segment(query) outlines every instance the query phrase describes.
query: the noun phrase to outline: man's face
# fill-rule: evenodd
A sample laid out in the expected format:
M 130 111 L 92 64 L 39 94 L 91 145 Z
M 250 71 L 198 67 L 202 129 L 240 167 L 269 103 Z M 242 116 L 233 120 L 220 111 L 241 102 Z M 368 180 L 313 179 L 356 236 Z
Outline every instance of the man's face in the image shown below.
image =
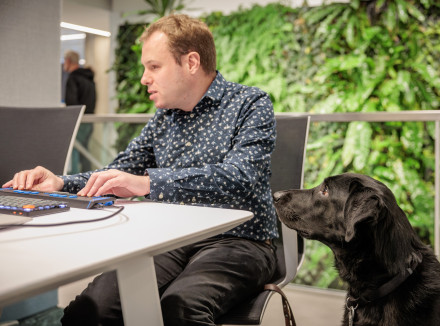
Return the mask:
M 63 66 L 63 70 L 67 72 L 69 72 L 70 63 L 70 59 L 66 58 L 64 60 Z
M 163 32 L 155 32 L 143 43 L 141 61 L 144 67 L 144 73 L 141 79 L 141 83 L 147 86 L 150 94 L 150 100 L 154 101 L 156 107 L 161 108 L 176 109 L 174 108 L 184 109 L 187 102 L 188 91 L 188 87 L 191 87 L 189 80 L 189 73 L 187 65 L 187 56 L 182 56 L 182 66 L 177 64 L 168 47 L 168 38 Z

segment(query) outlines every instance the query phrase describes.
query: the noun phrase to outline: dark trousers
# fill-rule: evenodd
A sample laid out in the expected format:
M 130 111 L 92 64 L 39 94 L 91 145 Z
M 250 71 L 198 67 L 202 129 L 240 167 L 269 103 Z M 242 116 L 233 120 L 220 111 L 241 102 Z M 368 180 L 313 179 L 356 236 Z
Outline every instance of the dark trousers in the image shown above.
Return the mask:
M 248 298 L 262 290 L 263 286 L 270 280 L 275 270 L 276 260 L 273 247 L 265 243 L 234 237 L 214 237 L 154 257 L 155 266 L 161 302 L 162 312 L 165 326 L 204 325 L 215 325 L 215 320 Z M 116 272 L 107 272 L 95 278 L 82 293 L 66 307 L 62 321 L 62 325 L 104 325 L 123 325 L 123 320 L 116 276 Z M 147 321 L 139 321 L 139 325 L 149 325 Z

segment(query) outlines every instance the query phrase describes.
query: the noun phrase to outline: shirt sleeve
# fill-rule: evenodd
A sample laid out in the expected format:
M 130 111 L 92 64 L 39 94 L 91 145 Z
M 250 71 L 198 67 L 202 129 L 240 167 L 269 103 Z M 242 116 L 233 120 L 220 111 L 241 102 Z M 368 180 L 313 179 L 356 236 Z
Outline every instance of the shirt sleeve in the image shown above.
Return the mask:
M 270 172 L 270 157 L 274 148 L 276 135 L 274 114 L 272 104 L 267 94 L 262 94 L 246 104 L 241 110 L 235 126 L 235 133 L 231 141 L 232 146 L 222 160 L 215 164 L 206 164 L 200 167 L 183 168 L 179 169 L 169 168 L 149 168 L 148 172 L 151 180 L 150 185 L 151 190 L 150 198 L 154 200 L 161 200 L 169 202 L 186 203 L 205 203 L 213 206 L 230 203 L 232 199 L 244 202 L 248 201 L 250 197 L 254 195 L 254 187 L 263 179 L 268 180 Z
M 73 175 L 61 176 L 64 182 L 63 190 L 72 193 L 76 193 L 85 186 L 92 173 L 112 169 L 117 169 L 129 173 L 137 175 L 144 175 L 147 168 L 150 167 L 156 167 L 156 163 L 154 157 L 154 153 L 152 148 L 150 131 L 154 122 L 154 117 L 142 130 L 140 135 L 132 140 L 127 147 L 125 151 L 119 153 L 112 163 L 111 163 L 102 169 Z

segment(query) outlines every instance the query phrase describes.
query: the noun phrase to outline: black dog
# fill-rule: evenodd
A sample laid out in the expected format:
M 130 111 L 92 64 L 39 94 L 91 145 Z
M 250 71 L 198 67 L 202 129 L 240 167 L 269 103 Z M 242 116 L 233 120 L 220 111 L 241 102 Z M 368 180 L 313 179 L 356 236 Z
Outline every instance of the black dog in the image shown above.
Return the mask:
M 404 213 L 397 204 L 394 195 L 384 184 L 364 175 L 348 173 L 327 178 L 321 185 L 309 190 L 295 190 L 281 191 L 274 194 L 275 204 L 280 220 L 289 227 L 295 229 L 304 238 L 318 240 L 330 247 L 334 253 L 336 267 L 341 277 L 348 285 L 346 306 L 342 325 L 371 326 L 440 326 L 440 264 L 430 248 L 423 244 L 414 231 Z

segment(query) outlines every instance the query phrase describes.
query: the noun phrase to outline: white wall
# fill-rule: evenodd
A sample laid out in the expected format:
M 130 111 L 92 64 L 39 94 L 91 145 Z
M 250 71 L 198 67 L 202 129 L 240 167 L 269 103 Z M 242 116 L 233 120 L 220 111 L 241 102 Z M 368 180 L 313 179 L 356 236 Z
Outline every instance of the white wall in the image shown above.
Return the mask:
M 59 0 L 40 0 L 36 1 L 22 0 L 0 0 L 0 105 L 5 106 L 56 106 L 61 104 L 61 68 L 59 62 L 60 43 L 59 26 L 61 9 Z

